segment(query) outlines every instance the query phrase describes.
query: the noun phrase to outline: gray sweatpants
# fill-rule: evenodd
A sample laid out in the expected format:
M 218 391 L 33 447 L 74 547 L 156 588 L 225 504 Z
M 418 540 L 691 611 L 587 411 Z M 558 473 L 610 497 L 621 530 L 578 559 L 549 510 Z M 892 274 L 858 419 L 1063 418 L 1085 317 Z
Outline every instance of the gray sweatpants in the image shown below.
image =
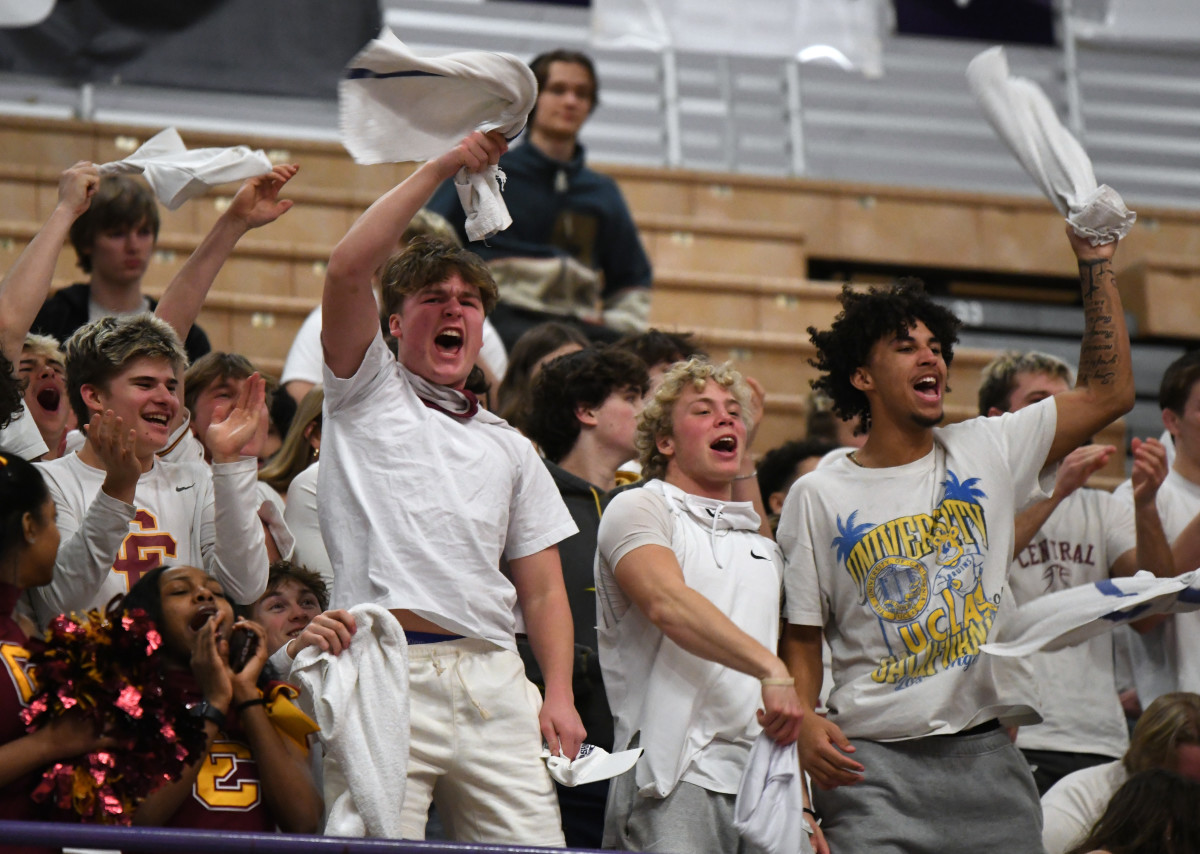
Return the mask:
M 639 797 L 632 769 L 612 780 L 607 804 L 603 848 L 660 854 L 759 854 L 760 850 L 743 840 L 733 825 L 735 795 L 714 793 L 695 785 L 682 782 L 664 799 Z
M 861 782 L 827 791 L 814 788 L 812 794 L 832 854 L 989 854 L 1042 854 L 1042 816 L 1037 790 L 1028 765 L 1002 728 L 974 735 L 941 736 L 887 743 L 850 739 L 856 750 L 852 757 L 865 767 Z

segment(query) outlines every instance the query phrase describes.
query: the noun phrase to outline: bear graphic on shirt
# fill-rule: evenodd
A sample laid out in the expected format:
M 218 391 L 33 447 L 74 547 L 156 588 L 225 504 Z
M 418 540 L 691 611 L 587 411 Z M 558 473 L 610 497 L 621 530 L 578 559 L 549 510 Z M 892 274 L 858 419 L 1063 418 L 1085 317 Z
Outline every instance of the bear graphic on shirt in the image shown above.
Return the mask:
M 932 512 L 901 516 L 880 524 L 858 521 L 858 511 L 837 520 L 839 534 L 831 541 L 839 563 L 856 583 L 860 605 L 874 612 L 887 651 L 871 674 L 876 682 L 894 685 L 898 691 L 950 667 L 970 668 L 987 638 L 999 603 L 999 591 L 991 593 L 984 589 L 982 574 L 988 543 L 987 523 L 980 499 L 987 498 L 976 477 L 963 480 L 948 470 L 941 499 Z

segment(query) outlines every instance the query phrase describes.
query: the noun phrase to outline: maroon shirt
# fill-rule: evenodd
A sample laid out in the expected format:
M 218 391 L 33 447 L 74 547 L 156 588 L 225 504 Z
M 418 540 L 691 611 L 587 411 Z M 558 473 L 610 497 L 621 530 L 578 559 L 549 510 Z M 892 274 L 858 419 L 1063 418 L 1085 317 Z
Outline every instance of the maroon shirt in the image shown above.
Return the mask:
M 265 803 L 256 762 L 235 711 L 231 708 L 225 725 L 214 739 L 211 749 L 202 761 L 200 771 L 189 796 L 167 823 L 165 827 L 231 831 L 275 832 L 276 824 Z M 203 699 L 198 686 L 194 686 L 195 703 Z M 191 679 L 190 672 L 180 677 Z
M 12 585 L 0 583 L 0 744 L 6 744 L 26 735 L 25 726 L 19 716 L 36 689 L 36 685 L 27 667 L 26 635 L 11 616 L 21 593 L 20 589 Z M 40 779 L 40 770 L 25 775 L 0 789 L 0 820 L 44 820 L 48 818 L 30 796 Z M 5 846 L 4 850 L 13 854 L 51 854 L 59 849 L 39 846 Z

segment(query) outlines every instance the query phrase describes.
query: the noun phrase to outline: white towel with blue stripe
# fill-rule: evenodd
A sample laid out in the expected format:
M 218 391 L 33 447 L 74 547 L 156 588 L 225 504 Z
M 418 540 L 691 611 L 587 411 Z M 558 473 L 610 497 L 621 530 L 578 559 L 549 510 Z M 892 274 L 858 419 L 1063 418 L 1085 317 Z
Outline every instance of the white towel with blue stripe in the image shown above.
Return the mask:
M 418 56 L 386 27 L 349 64 L 339 87 L 339 118 L 342 143 L 357 163 L 366 164 L 428 160 L 442 154 L 472 132 L 499 130 L 510 141 L 520 133 L 537 99 L 537 82 L 526 63 L 509 54 L 468 50 L 436 56 Z M 503 174 L 496 166 L 477 174 L 462 170 L 455 179 L 467 216 L 466 231 L 471 240 L 483 240 L 510 226 L 512 221 L 501 195 Z
M 1200 609 L 1200 570 L 1193 570 L 1173 577 L 1159 578 L 1144 570 L 1130 577 L 1119 577 L 1076 586 L 1038 597 L 1014 610 L 997 631 L 993 640 L 981 645 L 984 652 L 998 656 L 1021 657 L 1037 652 L 1048 652 L 1079 644 L 1116 627 L 1153 615 L 1188 612 Z

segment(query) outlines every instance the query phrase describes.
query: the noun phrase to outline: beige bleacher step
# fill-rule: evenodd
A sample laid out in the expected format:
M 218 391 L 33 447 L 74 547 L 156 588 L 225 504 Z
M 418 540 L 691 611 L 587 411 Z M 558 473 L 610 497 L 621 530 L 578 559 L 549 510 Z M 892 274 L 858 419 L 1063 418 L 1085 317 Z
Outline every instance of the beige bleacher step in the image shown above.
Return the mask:
M 1175 254 L 1156 253 L 1134 258 L 1123 266 L 1119 255 L 1117 279 L 1125 310 L 1132 313 L 1137 319 L 1138 337 L 1196 338 L 1200 332 L 1200 257 Z

